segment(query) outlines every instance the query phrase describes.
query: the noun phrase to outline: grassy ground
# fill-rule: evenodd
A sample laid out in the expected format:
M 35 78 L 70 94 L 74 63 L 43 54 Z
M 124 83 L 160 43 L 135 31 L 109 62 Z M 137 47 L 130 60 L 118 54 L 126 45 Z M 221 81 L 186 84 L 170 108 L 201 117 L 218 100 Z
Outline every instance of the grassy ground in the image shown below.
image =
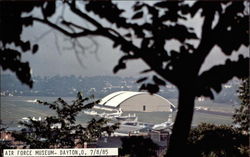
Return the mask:
M 26 117 L 39 117 L 39 116 L 43 117 L 54 114 L 48 107 L 38 104 L 32 103 L 32 100 L 38 99 L 51 102 L 56 100 L 58 98 L 48 97 L 43 97 L 39 98 L 31 97 L 1 97 L 1 120 L 5 123 L 15 125 L 21 118 Z M 196 125 L 202 122 L 205 122 L 219 124 L 231 124 L 232 120 L 231 116 L 226 116 L 210 114 L 202 113 L 195 112 L 193 120 L 193 125 Z M 167 120 L 170 113 L 164 112 L 135 112 L 136 113 L 138 116 L 138 120 L 143 122 L 154 123 L 161 123 Z M 234 109 L 231 105 L 214 103 L 207 101 L 209 102 L 198 103 L 197 105 L 209 107 L 211 110 L 217 110 L 225 112 L 233 112 Z M 90 120 L 92 117 L 84 114 L 80 114 L 80 115 L 77 119 L 79 123 L 84 123 Z M 174 104 L 176 105 L 176 100 L 169 100 Z M 129 113 L 133 114 L 133 112 L 126 112 L 125 115 Z

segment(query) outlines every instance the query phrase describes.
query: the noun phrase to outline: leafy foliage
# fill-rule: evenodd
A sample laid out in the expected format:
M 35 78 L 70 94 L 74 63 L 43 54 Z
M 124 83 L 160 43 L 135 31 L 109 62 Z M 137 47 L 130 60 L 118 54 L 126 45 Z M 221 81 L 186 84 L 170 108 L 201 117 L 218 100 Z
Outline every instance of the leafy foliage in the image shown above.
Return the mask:
M 129 155 L 129 157 L 142 157 L 140 156 L 147 157 L 155 157 L 157 156 L 156 151 L 157 150 L 159 149 L 159 146 L 153 142 L 150 138 L 145 138 L 142 136 L 133 136 L 129 137 L 125 137 L 121 139 L 122 141 L 122 147 L 119 152 L 122 155 Z
M 249 136 L 244 134 L 243 134 L 239 131 L 229 126 L 223 125 L 217 126 L 213 124 L 209 124 L 203 123 L 199 125 L 198 126 L 198 127 L 191 130 L 188 140 L 188 144 L 189 156 L 198 157 L 202 156 L 205 157 L 247 157 L 250 152 L 249 148 L 248 150 L 249 140 L 248 142 Z
M 239 125 L 239 129 L 246 132 L 248 135 L 249 133 L 249 109 L 250 101 L 249 84 L 249 78 L 244 78 L 246 79 L 242 79 L 242 82 L 240 88 L 239 86 L 238 94 L 241 101 L 240 107 L 235 110 L 235 114 L 233 115 L 234 123 Z
M 88 124 L 88 125 L 85 130 L 84 138 L 88 140 L 86 141 L 94 141 L 98 138 L 101 137 L 102 133 L 105 132 L 109 135 L 115 131 L 119 126 L 119 124 L 117 123 L 111 126 L 106 126 L 106 125 L 108 121 L 107 119 L 102 118 L 98 120 L 94 119 L 92 119 Z
M 10 142 L 6 141 L 1 141 L 0 144 L 0 148 L 1 152 L 0 150 L 0 155 L 3 156 L 3 150 L 6 149 L 13 149 L 13 147 L 12 147 Z M 5 142 L 5 143 L 4 144 L 4 142 Z
M 153 83 L 143 83 L 144 78 L 137 82 L 142 82 L 141 89 L 145 89 L 152 93 L 159 92 L 159 86 L 164 85 L 163 81 L 173 83 L 179 90 L 179 100 L 177 117 L 173 129 L 173 133 L 171 137 L 168 152 L 168 157 L 177 156 L 179 152 L 178 147 L 184 147 L 191 125 L 194 107 L 194 100 L 196 96 L 204 96 L 213 98 L 213 91 L 220 92 L 222 84 L 230 80 L 235 76 L 239 78 L 248 77 L 249 73 L 249 57 L 240 56 L 237 61 L 228 60 L 225 64 L 215 66 L 204 72 L 200 73 L 200 70 L 206 58 L 214 47 L 220 48 L 222 53 L 229 56 L 243 46 L 249 47 L 249 13 L 246 11 L 248 2 L 240 1 L 216 1 L 208 2 L 199 0 L 189 4 L 184 1 L 158 1 L 152 4 L 142 1 L 134 3 L 131 9 L 134 11 L 130 17 L 125 17 L 123 13 L 125 11 L 118 7 L 117 3 L 110 1 L 86 1 L 82 3 L 73 0 L 71 1 L 63 1 L 62 4 L 69 8 L 71 13 L 83 19 L 87 23 L 92 25 L 91 29 L 87 25 L 79 25 L 73 21 L 68 23 L 64 18 L 60 24 L 54 23 L 50 18 L 56 10 L 56 4 L 54 1 L 50 2 L 42 1 L 37 5 L 41 11 L 43 16 L 42 18 L 33 16 L 21 16 L 21 12 L 27 12 L 26 8 L 17 9 L 18 12 L 13 21 L 18 20 L 15 25 L 18 25 L 18 32 L 14 34 L 19 39 L 23 23 L 20 24 L 18 21 L 26 21 L 29 25 L 33 22 L 39 22 L 45 24 L 69 37 L 74 38 L 93 36 L 102 36 L 112 41 L 114 48 L 118 48 L 125 54 L 120 59 L 114 69 L 115 73 L 122 69 L 126 69 L 126 63 L 130 60 L 141 59 L 150 67 L 150 71 L 154 71 Z M 188 26 L 186 22 L 199 13 L 203 19 L 200 27 L 201 31 L 200 36 L 196 33 L 194 28 Z M 179 50 L 167 50 L 165 46 L 173 40 L 179 41 Z M 10 33 L 12 23 L 6 23 L 3 32 Z M 98 17 L 105 20 L 110 24 L 114 24 L 114 27 L 107 26 L 99 21 Z M 12 10 L 4 10 L 5 16 L 7 20 Z M 16 38 L 11 38 L 8 42 L 16 41 Z M 12 7 L 16 3 L 10 3 L 8 7 Z M 22 82 L 27 82 L 27 79 L 21 79 Z M 195 45 L 192 41 L 196 41 L 199 44 Z M 138 45 L 135 41 L 141 41 Z M 213 76 L 218 76 L 215 80 Z M 94 17 L 90 13 L 94 13 Z M 5 41 L 2 41 L 4 46 Z
M 42 104 L 46 106 L 55 111 L 55 115 L 47 117 L 43 120 L 35 120 L 29 117 L 29 121 L 23 121 L 19 123 L 25 127 L 21 133 L 17 132 L 13 134 L 16 140 L 24 142 L 32 148 L 70 148 L 75 146 L 79 144 L 83 145 L 85 141 L 86 142 L 95 141 L 105 132 L 110 135 L 114 130 L 118 128 L 118 124 L 111 125 L 107 125 L 107 120 L 102 118 L 98 120 L 93 119 L 89 122 L 87 128 L 80 124 L 76 124 L 76 117 L 82 110 L 92 108 L 94 104 L 98 103 L 98 100 L 87 104 L 86 102 L 90 100 L 90 96 L 85 98 L 80 92 L 77 95 L 77 99 L 72 102 L 74 103 L 69 104 L 61 98 L 59 98 L 52 103 L 45 102 L 38 100 L 38 103 Z
M 33 81 L 31 79 L 29 63 L 23 63 L 21 60 L 21 56 L 20 52 L 19 52 L 15 50 L 10 49 L 6 49 L 4 50 L 0 50 L 0 62 L 3 69 L 4 70 L 8 69 L 15 72 L 19 80 L 23 80 L 23 81 L 31 86 L 32 86 Z
M 35 21 L 41 22 L 71 37 L 76 38 L 89 35 L 100 35 L 108 38 L 114 41 L 114 47 L 119 47 L 126 55 L 120 59 L 118 65 L 114 68 L 114 72 L 126 68 L 126 61 L 132 59 L 142 59 L 159 75 L 166 81 L 170 82 L 177 86 L 183 83 L 177 78 L 182 78 L 182 72 L 197 75 L 201 65 L 207 55 L 214 46 L 219 46 L 226 55 L 231 55 L 232 52 L 239 49 L 241 45 L 249 46 L 248 38 L 249 34 L 248 25 L 248 17 L 245 12 L 245 6 L 244 2 L 206 2 L 198 1 L 190 5 L 180 1 L 176 2 L 168 1 L 157 2 L 152 5 L 144 2 L 136 2 L 133 6 L 134 12 L 130 20 L 122 14 L 126 11 L 118 7 L 116 3 L 109 1 L 102 2 L 98 1 L 87 1 L 83 3 L 87 12 L 91 12 L 100 17 L 117 26 L 118 29 L 109 29 L 104 26 L 86 13 L 78 9 L 78 5 L 76 1 L 68 2 L 63 2 L 64 5 L 68 5 L 73 13 L 79 16 L 96 27 L 96 32 L 69 22 L 64 19 L 62 21 L 62 25 L 57 26 L 48 19 L 55 14 L 57 3 L 53 1 L 21 2 L 7 2 L 1 2 L 1 19 L 2 35 L 0 40 L 3 46 L 1 59 L 6 56 L 10 56 L 8 62 L 13 62 L 12 67 L 1 61 L 3 69 L 10 69 L 18 74 L 18 79 L 32 87 L 29 65 L 21 66 L 21 54 L 17 57 L 9 55 L 7 44 L 14 43 L 16 47 L 21 47 L 23 51 L 31 50 L 30 42 L 22 41 L 20 37 L 24 26 L 32 26 Z M 211 80 L 204 78 L 202 74 L 198 79 L 192 79 L 197 81 L 197 96 L 203 95 L 213 98 L 212 89 L 216 89 L 216 93 L 220 91 L 218 85 L 232 78 L 230 75 L 222 82 L 218 78 L 215 87 L 210 85 Z M 199 38 L 192 27 L 188 27 L 184 24 L 180 24 L 179 20 L 188 20 L 187 16 L 194 17 L 201 9 L 201 16 L 205 19 L 202 28 L 201 38 Z M 181 45 L 179 52 L 173 50 L 167 51 L 164 46 L 167 42 L 173 39 L 179 41 Z M 21 14 L 31 12 L 34 7 L 38 7 L 43 15 L 43 19 L 30 16 L 21 16 Z M 142 89 L 147 89 L 153 93 L 160 89 L 154 86 L 164 85 L 160 82 L 154 82 L 153 85 L 142 84 Z M 133 43 L 132 34 L 142 41 L 140 47 L 136 47 Z M 187 41 L 191 39 L 201 41 L 198 47 L 195 47 Z M 119 28 L 129 29 L 124 36 L 119 33 Z M 144 19 L 146 15 L 151 19 L 141 24 L 136 21 Z M 211 27 L 216 15 L 219 19 L 218 23 Z M 225 67 L 218 68 L 218 72 L 224 74 Z M 38 49 L 38 45 L 34 45 L 31 51 L 36 52 Z M 83 29 L 83 32 L 75 33 L 74 28 Z M 234 64 L 235 69 L 246 65 Z M 62 27 L 67 27 L 74 32 L 66 31 Z M 187 65 L 190 59 L 195 63 Z M 247 62 L 246 58 L 238 62 Z M 12 8 L 16 8 L 14 15 L 13 12 Z M 208 71 L 212 75 L 216 72 Z M 235 70 L 231 73 L 235 76 Z M 20 69 L 14 67 L 24 67 Z M 17 63 L 11 60 L 17 60 Z M 170 24 L 165 23 L 170 22 Z
M 30 87 L 32 87 L 33 83 L 30 72 L 30 68 L 29 63 L 23 63 L 21 60 L 21 52 L 33 51 L 31 52 L 35 54 L 38 50 L 38 45 L 36 44 L 32 45 L 30 41 L 24 41 L 21 37 L 22 32 L 24 27 L 33 26 L 33 20 L 24 18 L 22 17 L 23 13 L 28 13 L 32 11 L 35 7 L 39 7 L 43 8 L 43 4 L 52 3 L 54 2 L 37 1 L 27 2 L 21 2 L 1 1 L 0 6 L 0 44 L 1 45 L 0 50 L 0 64 L 3 69 L 4 70 L 8 69 L 12 71 L 16 74 L 20 81 L 26 84 Z M 50 9 L 46 5 L 44 9 L 45 9 L 47 13 Z M 11 43 L 15 45 L 15 47 L 10 47 Z

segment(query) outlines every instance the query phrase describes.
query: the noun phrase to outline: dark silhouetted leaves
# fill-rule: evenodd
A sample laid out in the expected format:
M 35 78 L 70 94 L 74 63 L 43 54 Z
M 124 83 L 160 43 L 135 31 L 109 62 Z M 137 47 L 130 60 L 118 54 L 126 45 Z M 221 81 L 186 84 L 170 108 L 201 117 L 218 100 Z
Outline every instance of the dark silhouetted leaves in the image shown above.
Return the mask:
M 92 107 L 100 102 L 100 100 L 96 100 L 98 101 L 95 101 L 91 103 L 87 104 L 82 108 L 87 109 L 93 108 Z
M 130 137 L 125 137 L 121 138 L 122 142 L 122 147 L 119 151 L 119 154 L 125 156 L 129 155 L 135 157 L 140 157 L 138 156 L 145 157 L 152 157 L 157 156 L 157 151 L 160 147 L 156 144 L 149 138 L 146 138 L 142 136 L 132 136 Z
M 25 63 L 21 61 L 21 56 L 20 52 L 19 52 L 15 50 L 10 49 L 6 49 L 3 51 L 4 50 L 0 50 L 0 64 L 3 69 L 3 70 L 7 70 L 7 69 L 12 71 L 15 73 L 19 80 L 28 85 L 30 86 L 28 87 L 32 87 L 33 83 L 33 82 L 31 79 L 30 68 L 29 63 L 25 62 Z
M 53 15 L 55 13 L 56 5 L 56 1 L 47 1 L 47 3 L 43 11 L 43 12 L 45 16 L 45 17 L 49 17 Z
M 190 5 L 182 1 L 159 1 L 151 5 L 142 1 L 135 3 L 132 9 L 136 10 L 132 15 L 132 19 L 123 16 L 124 10 L 116 3 L 112 1 L 86 1 L 83 3 L 78 3 L 74 9 L 75 0 L 62 3 L 62 5 L 66 5 L 73 14 L 77 12 L 80 18 L 93 26 L 95 33 L 90 35 L 99 35 L 107 38 L 114 42 L 114 47 L 120 46 L 120 49 L 126 56 L 121 57 L 116 67 L 114 67 L 114 73 L 126 68 L 126 61 L 140 58 L 148 65 L 151 70 L 157 73 L 163 80 L 153 77 L 154 84 L 143 84 L 140 90 L 147 90 L 151 93 L 155 93 L 159 91 L 158 85 L 163 85 L 167 81 L 177 86 L 181 93 L 180 100 L 184 99 L 183 102 L 187 102 L 188 106 L 182 105 L 179 110 L 185 112 L 178 112 L 175 125 L 172 134 L 168 151 L 175 153 L 166 156 L 180 156 L 179 147 L 185 148 L 185 142 L 188 135 L 193 113 L 191 109 L 194 105 L 193 101 L 196 96 L 204 95 L 213 98 L 213 91 L 220 92 L 223 84 L 235 76 L 241 78 L 249 75 L 249 58 L 240 57 L 239 61 L 227 61 L 226 64 L 212 67 L 211 69 L 200 74 L 200 69 L 207 57 L 215 46 L 219 47 L 224 55 L 231 55 L 233 51 L 237 51 L 242 46 L 249 46 L 249 14 L 246 12 L 247 6 L 244 1 L 215 1 L 211 2 L 195 1 Z M 25 12 L 29 12 L 36 6 L 44 12 L 45 18 L 52 16 L 55 11 L 55 2 L 41 1 L 37 1 L 23 5 L 5 1 L 1 1 L 0 10 L 0 19 L 1 33 L 0 40 L 3 46 L 1 50 L 1 57 L 6 56 L 5 61 L 1 62 L 2 69 L 16 69 L 12 71 L 21 71 L 20 76 L 25 76 L 22 81 L 28 83 L 30 78 L 28 64 L 26 63 L 21 64 L 19 59 L 15 60 L 16 56 L 21 56 L 20 53 L 17 55 L 6 54 L 7 44 L 12 44 L 23 51 L 35 50 L 37 48 L 31 46 L 28 41 L 23 41 L 21 37 L 23 26 L 32 25 L 32 19 L 20 17 Z M 194 28 L 189 28 L 188 20 L 200 12 L 203 19 L 198 26 L 201 31 L 200 40 L 197 36 Z M 181 43 L 179 49 L 166 51 L 166 44 L 175 39 Z M 88 12 L 90 12 L 105 20 L 109 24 L 115 24 L 111 28 L 96 19 Z M 124 36 L 121 35 L 129 33 L 138 40 L 143 42 L 138 44 L 130 39 L 130 35 Z M 144 16 L 143 12 L 147 13 L 147 19 L 138 21 Z M 188 40 L 198 40 L 197 45 Z M 70 26 L 64 25 L 65 29 L 72 30 Z M 11 62 L 17 63 L 13 65 L 6 62 L 6 59 Z M 79 8 L 85 7 L 86 12 Z M 15 65 L 22 66 L 19 70 Z M 219 22 L 214 22 L 216 17 Z M 75 115 L 71 115 L 66 118 L 70 118 Z M 81 101 L 80 106 L 84 106 Z M 58 106 L 52 106 L 54 109 Z M 86 32 L 84 28 L 82 32 Z M 72 20 L 73 25 L 75 20 Z
M 113 23 L 117 25 L 117 27 L 119 27 L 128 28 L 129 26 L 126 21 L 126 18 L 122 17 L 121 14 L 125 11 L 117 7 L 118 6 L 110 1 L 87 1 L 86 5 L 85 6 L 86 10 L 90 12 L 91 11 L 93 12 L 101 18 L 103 18 L 107 20 L 111 23 Z
M 33 54 L 37 52 L 39 47 L 38 46 L 36 43 L 33 47 L 32 52 Z
M 17 132 L 13 134 L 16 141 L 20 141 L 24 142 L 31 148 L 67 148 L 73 148 L 80 143 L 83 147 L 84 142 L 92 142 L 97 140 L 104 132 L 110 135 L 120 126 L 117 122 L 113 125 L 108 125 L 108 120 L 103 118 L 99 119 L 100 120 L 93 119 L 89 121 L 86 127 L 80 124 L 76 124 L 76 118 L 80 112 L 86 109 L 93 107 L 93 105 L 89 106 L 90 103 L 94 104 L 98 101 L 85 104 L 86 100 L 87 101 L 91 99 L 88 97 L 84 98 L 82 94 L 78 91 L 77 99 L 73 101 L 73 104 L 69 104 L 61 98 L 58 99 L 52 103 L 37 100 L 37 103 L 47 106 L 56 113 L 41 120 L 34 120 L 30 117 L 28 122 L 20 122 L 19 124 L 25 127 L 21 132 Z
M 237 93 L 241 103 L 240 102 L 240 107 L 237 107 L 233 116 L 234 124 L 238 125 L 239 126 L 238 129 L 247 133 L 248 132 L 249 134 L 249 130 L 250 122 L 249 124 L 250 116 L 249 118 L 250 109 L 249 111 L 250 99 L 250 94 L 249 90 L 250 86 L 249 77 L 247 77 L 241 80 L 242 81 L 239 88 L 238 87 Z
M 233 51 L 235 51 L 239 50 L 240 46 L 243 44 L 246 46 L 250 45 L 249 44 L 249 31 L 246 31 L 250 28 L 248 26 L 249 22 L 249 18 L 247 17 L 242 17 L 244 18 L 238 17 L 234 17 L 237 18 L 232 21 L 224 20 L 228 22 L 225 22 L 221 23 L 221 27 L 217 27 L 216 30 L 217 33 L 220 34 L 215 40 L 216 40 L 217 45 L 221 48 L 223 53 L 227 55 L 231 55 Z
M 27 26 L 25 27 L 32 25 L 33 25 L 33 19 L 31 18 L 24 18 L 22 21 L 24 26 Z
M 78 100 L 82 100 L 83 96 L 84 95 L 80 92 L 77 93 L 77 98 Z
M 143 11 L 139 11 L 141 12 L 137 12 L 137 13 L 133 15 L 132 19 L 138 19 L 142 17 L 143 15 Z
M 156 84 L 164 86 L 166 85 L 165 81 L 164 81 L 156 76 L 153 76 L 153 80 Z
M 188 28 L 183 25 L 180 25 L 178 24 L 172 27 L 169 27 L 162 31 L 162 33 L 166 34 L 166 39 L 174 39 L 174 38 L 180 41 L 180 42 L 184 42 L 186 38 L 187 39 L 198 39 L 197 35 L 193 32 L 190 32 L 188 29 Z
M 226 83 L 226 82 L 234 77 L 242 78 L 250 76 L 249 75 L 249 58 L 242 58 L 244 57 L 240 55 L 238 61 L 233 61 L 227 60 L 225 64 L 212 67 L 211 69 L 202 73 L 199 78 L 199 81 L 197 82 L 198 88 L 197 92 L 198 92 L 197 96 L 202 95 L 210 97 L 212 96 L 212 89 L 216 91 L 218 93 L 220 92 L 222 88 L 222 84 Z
M 139 91 L 145 90 L 152 94 L 156 93 L 160 90 L 159 89 L 158 85 L 149 83 L 147 84 L 142 84 L 142 85 L 139 90 L 141 90 Z
M 242 151 L 244 147 L 248 148 L 249 140 L 249 139 L 248 135 L 244 134 L 238 130 L 230 126 L 222 125 L 216 126 L 218 125 L 203 123 L 190 131 L 190 134 L 188 140 L 188 144 L 187 149 L 190 154 L 186 154 L 189 156 L 196 157 L 205 156 L 203 155 L 210 156 L 211 153 L 213 156 L 218 157 L 225 156 L 225 154 L 230 154 L 230 156 L 235 157 L 247 157 L 248 155 L 247 151 L 244 152 Z
M 133 7 L 134 11 L 138 11 L 142 9 L 144 5 L 144 4 L 139 3 L 141 2 L 136 2 L 136 3 Z
M 118 65 L 114 67 L 113 72 L 116 73 L 120 70 L 123 69 L 127 68 L 126 67 L 126 64 L 124 63 L 119 63 Z
M 136 81 L 136 83 L 140 83 L 143 82 L 149 78 L 147 77 L 142 77 L 144 78 L 140 78 L 140 79 Z
M 113 49 L 114 48 L 118 47 L 120 43 L 116 41 L 115 41 L 113 45 Z
M 31 50 L 32 45 L 31 46 L 30 41 L 23 41 L 21 37 L 22 32 L 24 26 L 32 26 L 33 22 L 32 18 L 28 17 L 22 17 L 23 13 L 27 13 L 33 10 L 34 7 L 42 6 L 46 2 L 40 1 L 25 2 L 13 1 L 0 1 L 0 37 L 1 53 L 0 64 L 3 70 L 7 70 L 8 69 L 14 72 L 19 80 L 23 83 L 27 85 L 31 88 L 33 84 L 31 77 L 29 63 L 25 63 L 21 61 L 22 52 L 25 52 Z M 12 44 L 17 47 L 17 48 L 10 49 L 6 44 Z M 22 49 L 21 52 L 17 52 L 18 48 Z M 35 48 L 37 52 L 36 45 Z
M 149 38 L 144 38 L 141 43 L 141 48 L 143 49 L 148 48 L 148 47 L 150 40 Z
M 161 2 L 157 2 L 159 3 L 154 4 L 154 6 L 163 8 L 167 8 L 169 6 L 169 2 L 163 1 Z M 171 2 L 170 1 L 170 3 L 171 3 Z
M 124 37 L 130 37 L 128 38 L 132 37 L 130 33 L 128 33 L 124 35 L 126 36 Z
M 23 51 L 26 51 L 30 50 L 30 42 L 28 41 L 26 42 L 22 42 L 20 45 Z

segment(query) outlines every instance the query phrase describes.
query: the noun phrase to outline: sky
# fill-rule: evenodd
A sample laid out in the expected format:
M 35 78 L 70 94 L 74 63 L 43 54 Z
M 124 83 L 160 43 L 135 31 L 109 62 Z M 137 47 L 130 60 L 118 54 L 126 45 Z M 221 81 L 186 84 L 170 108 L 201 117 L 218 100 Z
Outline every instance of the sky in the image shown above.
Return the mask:
M 93 51 L 94 47 L 87 49 L 84 53 L 81 49 L 78 57 L 82 62 L 82 66 L 77 58 L 76 52 L 71 48 L 69 40 L 63 35 L 55 31 L 53 31 L 48 27 L 41 24 L 34 24 L 34 27 L 25 28 L 22 36 L 24 39 L 28 39 L 32 41 L 39 44 L 39 50 L 36 54 L 26 53 L 23 56 L 23 61 L 29 61 L 32 71 L 32 76 L 52 76 L 59 75 L 63 76 L 66 75 L 89 76 L 110 75 L 114 75 L 113 70 L 114 66 L 118 63 L 119 58 L 122 56 L 122 52 L 118 49 L 113 49 L 111 41 L 105 38 L 101 37 L 94 37 L 93 40 L 98 43 L 98 50 L 95 52 L 90 52 Z M 129 61 L 127 64 L 127 69 L 119 71 L 116 75 L 119 76 L 131 76 L 135 77 L 139 76 L 139 72 L 148 68 L 141 60 L 137 60 L 133 61 Z M 219 48 L 215 47 L 205 61 L 202 68 L 202 71 L 206 70 L 215 65 L 224 63 L 226 56 L 222 53 L 221 53 Z M 201 31 L 200 28 L 200 24 L 202 23 L 202 19 L 198 15 L 192 20 L 188 20 L 190 21 L 186 24 L 195 28 L 195 32 L 199 35 Z M 91 40 L 87 38 L 79 40 L 86 47 L 91 46 Z M 120 2 L 119 6 L 122 6 L 125 10 L 131 7 L 131 2 Z M 249 50 L 243 47 L 238 51 L 246 56 L 249 55 Z M 68 14 L 65 16 L 78 22 L 82 19 L 74 17 L 72 15 Z M 176 42 L 172 42 L 168 45 L 169 49 L 178 47 Z M 233 53 L 231 58 L 236 61 L 238 53 Z M 123 16 L 128 16 L 132 13 L 128 13 Z M 46 35 L 43 34 L 49 31 Z M 104 23 L 106 21 L 100 21 Z M 45 35 L 42 37 L 40 36 Z
M 51 29 L 46 26 L 37 23 L 34 27 L 25 29 L 23 33 L 23 38 L 31 39 L 31 41 L 38 41 L 39 47 L 39 52 L 33 55 L 26 53 L 23 59 L 29 61 L 32 68 L 33 75 L 47 76 L 60 75 L 62 76 L 67 75 L 97 76 L 100 75 L 114 75 L 113 69 L 117 64 L 119 59 L 122 55 L 122 52 L 118 49 L 113 49 L 113 43 L 105 38 L 101 37 L 92 37 L 93 40 L 98 43 L 97 47 L 97 51 L 93 52 L 94 47 L 91 48 L 92 52 L 87 49 L 85 53 L 81 50 L 77 54 L 71 47 L 70 43 L 65 36 L 55 31 L 52 31 L 40 39 L 40 36 Z M 125 77 L 126 76 L 136 76 L 141 71 L 148 67 L 140 60 L 134 61 L 128 61 L 126 70 L 119 71 L 116 75 Z M 66 9 L 65 18 L 68 18 L 68 20 L 73 19 L 72 21 L 81 24 L 86 24 L 81 21 L 82 19 L 72 15 Z M 92 44 L 90 39 L 86 38 L 81 38 L 80 41 L 82 45 L 87 47 Z M 119 2 L 121 6 L 126 9 L 130 8 L 132 4 L 131 2 Z M 102 19 L 100 23 L 107 24 L 107 22 Z M 78 61 L 81 60 L 82 64 Z M 39 37 L 39 41 L 37 40 Z

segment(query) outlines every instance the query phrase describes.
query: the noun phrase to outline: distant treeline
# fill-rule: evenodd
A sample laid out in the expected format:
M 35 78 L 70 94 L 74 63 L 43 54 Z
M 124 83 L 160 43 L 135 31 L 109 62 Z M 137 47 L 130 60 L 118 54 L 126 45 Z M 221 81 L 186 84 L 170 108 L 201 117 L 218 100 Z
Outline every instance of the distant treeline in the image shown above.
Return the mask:
M 47 77 L 35 76 L 33 77 L 34 83 L 34 87 L 31 89 L 27 86 L 23 84 L 17 79 L 15 75 L 9 74 L 2 74 L 1 77 L 1 95 L 4 96 L 12 95 L 17 96 L 43 96 L 68 97 L 75 96 L 78 91 L 82 91 L 86 95 L 95 95 L 96 98 L 101 98 L 113 92 L 118 91 L 138 91 L 140 86 L 140 85 L 136 83 L 137 78 L 130 77 L 108 76 L 101 76 L 85 77 L 72 75 L 70 76 L 59 76 Z M 233 104 L 238 102 L 237 94 L 236 91 L 239 85 L 239 81 L 233 80 L 223 87 L 223 89 L 221 93 L 215 97 L 215 101 L 221 103 L 228 103 Z M 177 98 L 178 94 L 177 89 L 173 86 L 162 87 L 158 94 L 166 98 Z

